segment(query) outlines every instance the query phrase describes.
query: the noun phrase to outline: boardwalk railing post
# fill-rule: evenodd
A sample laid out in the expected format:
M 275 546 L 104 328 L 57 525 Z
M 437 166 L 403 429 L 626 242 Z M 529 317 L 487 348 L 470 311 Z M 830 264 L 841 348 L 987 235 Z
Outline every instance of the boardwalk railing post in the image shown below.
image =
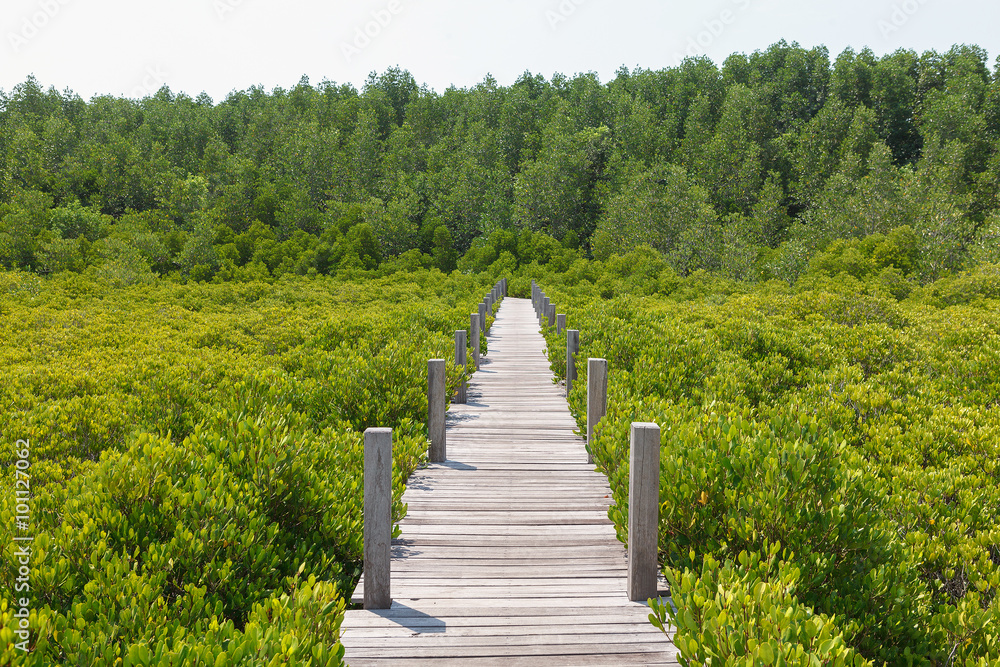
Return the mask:
M 470 328 L 471 338 L 470 345 L 476 370 L 480 369 L 480 317 L 478 313 L 472 313 L 470 317 Z
M 487 308 L 485 300 L 478 305 L 478 310 L 480 322 L 479 324 L 480 332 L 485 332 L 486 326 L 486 312 Z
M 579 352 L 579 330 L 567 330 L 566 369 L 566 390 L 568 396 L 573 384 L 577 378 L 576 360 L 576 356 Z
M 540 325 L 545 326 L 544 320 L 546 319 L 549 306 L 549 297 L 546 296 L 541 298 L 541 306 L 539 310 L 539 319 Z
M 557 314 L 556 319 L 557 334 L 562 334 L 566 327 L 566 314 Z
M 628 598 L 632 601 L 643 601 L 657 596 L 659 483 L 660 469 L 660 429 L 655 423 L 631 423 L 628 534 L 628 565 L 627 586 Z
M 593 456 L 592 449 L 595 437 L 595 426 L 606 413 L 607 405 L 607 374 L 608 368 L 606 359 L 588 359 L 587 437 L 588 463 L 593 463 Z
M 368 428 L 364 434 L 364 511 L 363 535 L 364 609 L 387 609 L 391 607 L 390 579 L 391 539 L 392 459 L 392 430 L 387 428 Z
M 467 331 L 458 329 L 455 333 L 455 365 L 464 369 L 467 363 Z M 467 382 L 463 381 L 458 388 L 455 403 L 464 405 L 467 401 Z
M 556 309 L 555 305 L 550 303 L 547 308 L 546 314 L 548 321 L 548 326 L 552 327 L 556 325 Z
M 446 364 L 444 359 L 431 359 L 428 363 L 428 429 L 430 441 L 429 461 L 433 463 L 439 463 L 446 461 L 445 418 L 446 394 Z

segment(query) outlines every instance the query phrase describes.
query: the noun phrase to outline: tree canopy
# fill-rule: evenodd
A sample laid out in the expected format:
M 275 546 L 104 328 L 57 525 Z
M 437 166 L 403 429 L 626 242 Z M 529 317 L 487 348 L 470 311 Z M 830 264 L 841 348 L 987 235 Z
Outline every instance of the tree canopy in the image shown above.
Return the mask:
M 831 61 L 827 50 L 780 42 L 760 52 L 732 55 L 719 67 L 703 56 L 663 70 L 622 69 L 605 85 L 592 73 L 546 78 L 527 72 L 508 87 L 489 77 L 473 88 L 430 91 L 399 67 L 372 74 L 361 90 L 327 81 L 313 85 L 305 77 L 289 89 L 235 91 L 219 103 L 163 89 L 141 100 L 102 96 L 86 101 L 69 91 L 47 90 L 33 77 L 0 96 L 0 264 L 43 272 L 101 270 L 133 279 L 174 272 L 198 279 L 333 271 L 345 267 L 371 268 L 412 253 L 418 264 L 452 270 L 480 237 L 531 230 L 587 257 L 601 257 L 645 242 L 660 251 L 678 274 L 708 268 L 742 280 L 795 279 L 831 243 L 909 227 L 919 248 L 909 272 L 927 282 L 990 254 L 1000 219 L 1000 63 L 990 71 L 986 50 L 961 44 L 944 53 L 901 50 L 881 57 L 848 49 Z

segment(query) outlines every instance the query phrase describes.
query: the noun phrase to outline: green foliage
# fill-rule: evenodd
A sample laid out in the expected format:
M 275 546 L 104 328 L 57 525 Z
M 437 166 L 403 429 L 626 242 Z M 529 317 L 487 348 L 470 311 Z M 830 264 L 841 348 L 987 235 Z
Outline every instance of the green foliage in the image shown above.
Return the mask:
M 997 403 L 1000 399 L 996 267 L 988 265 L 917 288 L 907 277 L 920 272 L 918 238 L 908 226 L 886 233 L 831 243 L 796 284 L 772 282 L 752 288 L 698 272 L 684 278 L 658 270 L 665 260 L 647 247 L 600 262 L 582 262 L 566 273 L 536 273 L 547 294 L 567 313 L 569 326 L 581 330 L 581 358 L 603 357 L 609 360 L 609 406 L 590 446 L 596 464 L 608 476 L 614 502 L 608 513 L 624 541 L 628 527 L 628 428 L 634 420 L 661 424 L 660 559 L 671 585 L 676 612 L 654 604 L 654 622 L 675 624 L 676 642 L 689 665 L 721 660 L 797 661 L 852 664 L 861 659 L 890 664 L 991 664 L 1000 658 L 1000 643 L 991 628 L 999 611 L 1000 563 L 997 558 Z M 586 410 L 586 366 L 568 399 L 582 429 Z M 552 331 L 546 332 L 553 369 L 564 374 L 564 341 Z
M 155 275 L 179 274 L 196 281 L 239 281 L 374 270 L 414 249 L 431 256 L 441 270 L 486 271 L 507 251 L 521 265 L 564 258 L 551 247 L 516 251 L 524 229 L 554 238 L 556 247 L 603 261 L 645 242 L 664 253 L 675 272 L 720 271 L 731 280 L 794 282 L 808 271 L 810 260 L 836 239 L 859 239 L 908 225 L 921 241 L 912 281 L 923 284 L 996 258 L 993 224 L 1000 192 L 997 87 L 982 48 L 962 45 L 941 53 L 902 50 L 882 56 L 847 49 L 833 60 L 823 47 L 809 49 L 782 41 L 751 55 L 733 55 L 720 67 L 703 57 L 661 70 L 623 69 L 604 85 L 592 73 L 548 79 L 527 73 L 508 87 L 489 77 L 475 87 L 438 93 L 417 87 L 411 74 L 396 67 L 372 76 L 360 92 L 349 85 L 301 80 L 291 89 L 235 91 L 219 102 L 163 90 L 141 101 L 101 97 L 86 102 L 68 91 L 44 90 L 33 77 L 13 89 L 0 106 L 0 184 L 0 263 L 9 268 L 83 272 L 105 264 L 112 280 L 148 279 L 134 255 L 115 264 L 62 241 L 84 237 L 91 245 L 105 236 L 142 236 L 135 248 Z M 143 231 L 121 222 L 137 215 L 148 223 Z M 234 232 L 231 238 L 209 233 L 221 225 Z M 451 242 L 433 236 L 443 224 Z
M 677 608 L 656 600 L 651 601 L 651 622 L 666 632 L 668 619 L 675 628 L 674 642 L 682 651 L 680 661 L 683 666 L 723 663 L 782 664 L 809 667 L 815 665 L 861 666 L 871 664 L 846 645 L 845 639 L 834 619 L 814 612 L 800 602 L 795 594 L 800 580 L 800 572 L 786 560 L 778 561 L 779 545 L 775 544 L 760 554 L 743 551 L 734 559 L 721 564 L 710 555 L 705 557 L 700 571 L 667 569 L 674 603 Z
M 25 272 L 0 273 L 1 341 L 7 378 L 1 391 L 3 424 L 31 444 L 32 526 L 30 655 L 15 650 L 11 644 L 15 607 L 0 602 L 4 664 L 213 664 L 343 664 L 338 625 L 361 569 L 363 523 L 363 430 L 372 425 L 393 427 L 393 521 L 406 514 L 401 498 L 406 478 L 426 459 L 426 359 L 449 357 L 455 332 L 489 284 L 481 279 L 422 270 L 356 282 L 322 277 L 228 284 L 154 283 L 119 285 L 65 271 L 45 281 Z M 19 566 L 11 538 L 16 498 L 6 493 L 0 503 L 7 547 L 0 561 L 0 583 L 13 590 Z M 447 364 L 447 385 L 453 392 L 472 370 Z M 13 449 L 2 452 L 6 489 L 14 485 Z

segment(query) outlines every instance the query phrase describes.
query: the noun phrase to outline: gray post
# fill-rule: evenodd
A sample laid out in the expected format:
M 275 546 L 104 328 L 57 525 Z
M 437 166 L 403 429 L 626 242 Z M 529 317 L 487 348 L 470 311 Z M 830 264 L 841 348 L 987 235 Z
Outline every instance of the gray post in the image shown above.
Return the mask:
M 458 329 L 455 333 L 455 365 L 464 369 L 467 362 L 467 331 Z M 458 388 L 455 403 L 464 405 L 467 401 L 467 383 L 463 381 Z
M 628 564 L 627 587 L 628 596 L 631 601 L 644 601 L 657 596 L 659 483 L 660 469 L 660 428 L 654 423 L 632 423 L 630 443 L 628 541 Z
M 576 356 L 579 351 L 579 330 L 567 330 L 566 378 L 567 397 L 568 396 L 573 384 L 577 378 L 576 361 Z
M 470 317 L 470 322 L 471 342 L 470 346 L 472 350 L 472 355 L 476 370 L 480 369 L 480 317 L 479 313 L 472 313 Z
M 445 417 L 446 395 L 446 364 L 444 359 L 431 359 L 428 363 L 428 429 L 430 441 L 429 459 L 433 464 L 446 461 Z
M 480 321 L 480 331 L 485 333 L 486 325 L 486 313 L 487 307 L 485 301 L 478 304 L 478 310 Z
M 392 430 L 387 428 L 368 428 L 364 434 L 364 461 L 363 562 L 364 582 L 363 600 L 365 609 L 388 609 L 391 605 L 390 583 L 392 471 Z
M 549 297 L 542 297 L 541 304 L 539 311 L 539 320 L 540 324 L 544 326 L 544 322 L 543 321 L 547 314 L 548 309 L 549 305 Z
M 549 327 L 555 326 L 556 322 L 556 308 L 554 304 L 549 304 L 546 313 Z
M 556 319 L 557 334 L 562 334 L 566 327 L 566 314 L 557 314 Z
M 588 362 L 588 388 L 587 411 L 587 429 L 588 463 L 593 463 L 592 448 L 594 442 L 596 425 L 606 413 L 607 405 L 607 376 L 608 368 L 606 359 L 596 359 L 590 358 Z

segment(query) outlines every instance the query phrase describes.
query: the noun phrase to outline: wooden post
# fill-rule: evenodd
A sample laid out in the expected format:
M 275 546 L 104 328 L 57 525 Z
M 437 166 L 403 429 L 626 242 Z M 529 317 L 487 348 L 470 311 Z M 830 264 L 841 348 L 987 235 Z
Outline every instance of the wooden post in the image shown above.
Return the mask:
M 654 423 L 631 423 L 628 534 L 628 565 L 627 588 L 628 596 L 631 601 L 644 601 L 657 596 L 658 542 L 660 456 L 660 428 Z
M 471 341 L 470 346 L 472 350 L 472 355 L 476 370 L 479 370 L 480 366 L 480 330 L 479 326 L 480 322 L 480 317 L 479 313 L 472 313 L 470 317 L 470 323 Z
M 544 326 L 544 319 L 546 318 L 549 306 L 549 299 L 547 296 L 543 296 L 541 302 L 541 306 L 539 310 L 539 319 L 540 325 Z
M 599 358 L 595 359 L 591 358 L 588 362 L 588 388 L 587 411 L 587 433 L 588 463 L 593 463 L 592 447 L 594 443 L 596 425 L 606 413 L 607 405 L 607 374 L 608 370 L 607 361 Z
M 467 363 L 467 331 L 458 329 L 455 333 L 455 365 L 464 369 Z M 467 401 L 467 383 L 463 381 L 458 388 L 455 403 L 464 405 Z
M 577 378 L 576 361 L 576 356 L 579 351 L 579 330 L 567 330 L 567 337 L 566 367 L 566 388 L 568 396 L 573 384 Z
M 557 314 L 556 319 L 557 334 L 562 334 L 566 327 L 566 314 Z
M 363 559 L 364 585 L 363 600 L 365 609 L 386 609 L 391 606 L 390 579 L 391 543 L 392 455 L 392 430 L 387 428 L 368 428 L 364 434 L 364 489 L 363 528 Z
M 431 359 L 428 363 L 428 429 L 430 442 L 429 459 L 433 464 L 446 461 L 445 417 L 446 395 L 446 364 L 444 359 Z
M 546 313 L 548 321 L 548 326 L 552 327 L 556 325 L 556 308 L 554 304 L 549 304 Z

